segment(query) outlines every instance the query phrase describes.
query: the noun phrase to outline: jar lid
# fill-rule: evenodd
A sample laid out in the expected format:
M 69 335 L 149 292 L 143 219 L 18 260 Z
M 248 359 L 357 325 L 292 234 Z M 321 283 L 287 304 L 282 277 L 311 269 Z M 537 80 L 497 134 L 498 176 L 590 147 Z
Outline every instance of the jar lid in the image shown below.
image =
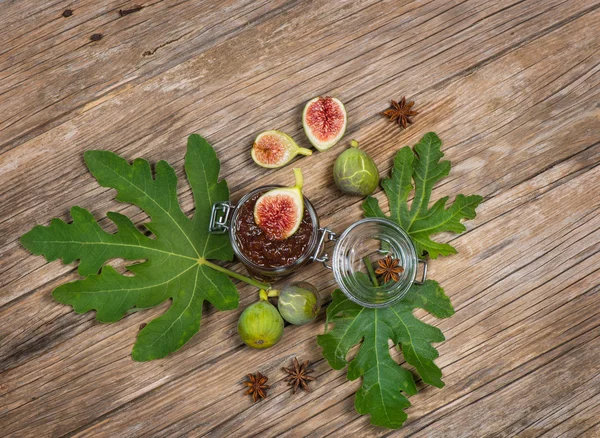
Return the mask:
M 415 280 L 419 261 L 414 244 L 409 236 L 399 225 L 388 219 L 382 218 L 365 218 L 353 224 L 342 233 L 336 241 L 331 262 L 335 279 L 341 289 L 349 299 L 363 306 L 374 308 L 388 307 L 404 297 Z M 398 273 L 398 281 L 391 279 L 385 283 L 382 275 L 375 277 L 374 270 L 379 266 L 377 262 L 389 256 L 398 260 L 398 264 L 403 270 Z

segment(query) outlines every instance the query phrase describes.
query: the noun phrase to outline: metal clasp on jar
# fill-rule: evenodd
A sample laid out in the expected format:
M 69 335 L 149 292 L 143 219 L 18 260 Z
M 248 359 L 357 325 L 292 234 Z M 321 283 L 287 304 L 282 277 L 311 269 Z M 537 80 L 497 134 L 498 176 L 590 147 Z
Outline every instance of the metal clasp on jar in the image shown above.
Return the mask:
M 325 227 L 326 228 L 319 228 L 318 231 L 320 234 L 319 242 L 315 251 L 311 258 L 312 261 L 321 262 L 326 268 L 331 270 L 333 268 L 326 263 L 330 260 L 328 254 L 324 253 L 324 247 L 326 242 L 336 241 L 337 237 L 336 233 Z
M 422 263 L 423 265 L 423 271 L 421 280 L 414 280 L 414 284 L 421 285 L 423 285 L 425 283 L 427 276 L 428 261 L 423 259 L 418 258 L 418 263 Z
M 209 227 L 209 232 L 215 234 L 223 234 L 227 232 L 229 228 L 229 220 L 230 212 L 235 208 L 227 201 L 222 202 L 218 202 L 214 203 L 212 207 L 210 220 Z

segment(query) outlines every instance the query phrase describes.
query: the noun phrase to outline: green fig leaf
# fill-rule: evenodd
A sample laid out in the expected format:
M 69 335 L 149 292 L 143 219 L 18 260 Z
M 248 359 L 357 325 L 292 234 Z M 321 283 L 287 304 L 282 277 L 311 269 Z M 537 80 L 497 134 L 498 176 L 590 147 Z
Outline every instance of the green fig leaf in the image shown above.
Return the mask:
M 395 429 L 401 427 L 408 417 L 404 410 L 410 406 L 408 396 L 416 394 L 417 390 L 413 374 L 398 364 L 390 355 L 389 341 L 400 348 L 406 362 L 413 366 L 424 382 L 439 388 L 443 387 L 442 372 L 434 362 L 439 353 L 431 344 L 444 341 L 444 336 L 438 328 L 421 321 L 413 315 L 414 309 L 421 308 L 438 318 L 449 318 L 455 311 L 439 283 L 428 279 L 423 285 L 413 285 L 403 299 L 390 307 L 376 309 L 363 307 L 351 301 L 339 290 L 334 291 L 333 300 L 327 310 L 326 333 L 318 336 L 318 343 L 323 349 L 323 356 L 334 369 L 341 369 L 348 365 L 347 378 L 352 381 L 362 376 L 362 384 L 355 396 L 355 409 L 361 414 L 370 414 L 371 424 Z M 382 180 L 382 185 L 389 201 L 390 215 L 385 215 L 375 198 L 369 196 L 363 203 L 364 216 L 387 218 L 399 224 L 413 239 L 420 257 L 427 253 L 433 258 L 457 252 L 452 246 L 432 241 L 430 235 L 443 231 L 464 232 L 465 228 L 460 219 L 474 219 L 476 206 L 481 202 L 482 197 L 458 195 L 451 208 L 445 208 L 448 198 L 442 198 L 429 208 L 430 197 L 434 184 L 450 172 L 450 163 L 442 159 L 441 142 L 435 133 L 427 133 L 415 147 L 415 152 L 409 147 L 402 148 L 395 156 L 391 177 Z M 358 352 L 349 362 L 346 357 L 351 348 L 360 344 Z M 409 207 L 408 198 L 414 188 L 414 199 Z M 330 323 L 334 328 L 327 333 Z
M 195 199 L 195 211 L 192 219 L 186 217 L 179 204 L 177 194 L 177 177 L 172 167 L 164 161 L 158 161 L 153 175 L 149 162 L 139 158 L 130 163 L 110 151 L 87 151 L 84 156 L 87 166 L 101 186 L 116 189 L 118 201 L 134 204 L 146 212 L 152 220 L 143 226 L 152 233 L 152 237 L 141 231 L 125 216 L 111 211 L 106 216 L 117 225 L 117 232 L 109 233 L 102 229 L 89 211 L 79 207 L 71 208 L 72 224 L 54 218 L 48 227 L 38 225 L 21 238 L 22 245 L 35 255 L 44 255 L 48 262 L 61 258 L 65 265 L 79 259 L 78 272 L 84 279 L 62 285 L 53 290 L 53 297 L 59 302 L 70 305 L 80 314 L 95 309 L 97 321 L 114 322 L 122 318 L 129 309 L 153 307 L 171 298 L 172 302 L 167 312 L 146 325 L 140 332 L 132 352 L 133 360 L 145 361 L 163 357 L 177 350 L 199 331 L 203 302 L 208 301 L 221 311 L 238 307 L 238 292 L 227 274 L 212 268 L 208 259 L 228 261 L 234 257 L 227 234 L 208 233 L 211 209 L 214 202 L 228 200 L 229 192 L 226 181 L 218 181 L 220 165 L 213 148 L 200 135 L 191 135 L 188 139 L 185 169 Z M 105 262 L 116 258 L 141 262 L 128 265 L 126 276 L 118 272 Z
M 401 347 L 405 360 L 417 370 L 423 381 L 439 388 L 443 387 L 441 370 L 433 363 L 439 353 L 431 344 L 445 339 L 440 330 L 419 320 L 413 314 L 414 308 L 422 308 L 440 318 L 447 318 L 454 313 L 450 301 L 436 281 L 428 280 L 421 286 L 413 285 L 407 294 L 401 301 L 390 307 L 376 309 L 363 307 L 351 301 L 339 290 L 334 290 L 332 302 L 327 309 L 327 324 L 334 323 L 334 329 L 318 337 L 318 343 L 323 349 L 323 356 L 334 369 L 341 369 L 348 365 L 347 377 L 351 381 L 363 376 L 362 384 L 355 396 L 355 408 L 359 414 L 371 414 L 371 424 L 398 429 L 408 417 L 404 410 L 411 405 L 404 393 L 409 396 L 417 393 L 416 383 L 410 371 L 400 366 L 390 355 L 388 340 Z M 348 362 L 346 357 L 350 349 L 360 343 L 361 347 L 355 357 Z
M 449 174 L 451 166 L 449 161 L 439 161 L 443 156 L 441 149 L 441 141 L 435 133 L 429 132 L 414 146 L 414 152 L 408 146 L 399 150 L 395 156 L 391 176 L 383 179 L 381 184 L 389 200 L 390 216 L 385 215 L 379 206 L 377 199 L 369 196 L 362 205 L 366 217 L 385 217 L 399 224 L 410 236 L 415 244 L 418 255 L 423 256 L 426 252 L 433 260 L 440 255 L 445 256 L 456 253 L 456 249 L 448 243 L 440 243 L 431 239 L 431 235 L 445 231 L 460 233 L 466 230 L 465 226 L 461 223 L 461 219 L 475 219 L 475 210 L 483 198 L 477 195 L 466 196 L 461 194 L 457 195 L 452 207 L 446 208 L 448 197 L 440 198 L 430 209 L 429 205 L 432 189 L 437 182 Z M 414 197 L 409 208 L 408 199 L 414 188 Z

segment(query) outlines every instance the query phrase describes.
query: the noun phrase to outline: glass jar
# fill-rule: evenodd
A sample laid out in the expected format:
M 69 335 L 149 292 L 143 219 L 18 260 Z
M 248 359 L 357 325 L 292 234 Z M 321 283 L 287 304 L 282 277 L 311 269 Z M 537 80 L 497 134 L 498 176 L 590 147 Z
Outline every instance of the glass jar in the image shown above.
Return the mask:
M 240 246 L 239 240 L 236 234 L 238 229 L 237 225 L 239 216 L 243 206 L 257 194 L 261 194 L 269 190 L 282 187 L 277 185 L 259 187 L 241 198 L 237 205 L 232 205 L 228 202 L 218 202 L 213 205 L 209 229 L 210 233 L 228 233 L 234 253 L 247 270 L 250 275 L 262 281 L 272 282 L 280 279 L 296 271 L 307 263 L 313 260 L 319 246 L 323 230 L 319 228 L 319 221 L 316 211 L 308 199 L 304 196 L 304 205 L 310 216 L 312 224 L 312 231 L 308 243 L 298 258 L 291 264 L 284 266 L 274 267 L 257 264 L 244 254 Z
M 422 284 L 426 278 L 427 268 L 427 262 L 419 259 L 413 242 L 406 232 L 397 224 L 390 220 L 383 218 L 365 218 L 351 225 L 336 240 L 333 252 L 332 267 L 334 277 L 340 288 L 349 299 L 365 307 L 379 308 L 389 306 L 399 301 L 405 296 L 412 284 Z M 382 284 L 381 277 L 374 283 L 369 272 L 374 270 L 373 264 L 377 265 L 377 261 L 383 259 L 388 255 L 397 260 L 404 271 L 399 273 L 399 280 Z M 423 263 L 423 269 L 421 279 L 417 280 L 418 263 Z M 371 264 L 369 268 L 366 263 Z
M 414 244 L 408 234 L 397 223 L 384 218 L 367 218 L 359 220 L 346 229 L 339 237 L 328 228 L 320 228 L 317 214 L 309 200 L 305 196 L 304 201 L 312 222 L 312 232 L 309 242 L 301 256 L 290 265 L 278 267 L 259 266 L 243 254 L 236 233 L 238 216 L 242 206 L 255 195 L 280 186 L 264 186 L 254 190 L 241 198 L 237 205 L 221 202 L 213 205 L 209 231 L 213 233 L 228 233 L 234 253 L 252 276 L 258 279 L 270 282 L 275 281 L 292 273 L 311 261 L 322 262 L 325 267 L 332 270 L 335 279 L 343 293 L 351 300 L 365 307 L 378 308 L 389 306 L 399 301 L 405 296 L 412 284 L 422 284 L 425 280 L 427 272 L 427 262 L 418 258 Z M 376 265 L 377 260 L 384 259 L 387 255 L 399 260 L 399 265 L 403 268 L 398 281 L 390 281 L 384 284 L 376 284 L 370 276 L 367 264 Z M 324 248 L 327 241 L 335 242 L 331 259 L 326 253 Z M 421 279 L 417 280 L 418 263 L 423 263 Z

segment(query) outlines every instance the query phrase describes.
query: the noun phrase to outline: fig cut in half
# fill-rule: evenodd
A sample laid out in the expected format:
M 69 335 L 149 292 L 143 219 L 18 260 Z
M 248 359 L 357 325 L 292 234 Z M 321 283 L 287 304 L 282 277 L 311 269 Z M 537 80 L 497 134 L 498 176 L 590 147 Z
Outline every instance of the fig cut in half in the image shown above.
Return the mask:
M 345 132 L 347 123 L 347 116 L 345 108 L 341 101 L 336 98 L 330 97 L 316 97 L 308 102 L 305 107 L 303 113 L 303 127 L 308 138 L 315 148 L 321 151 L 327 150 L 336 144 L 343 136 Z
M 254 142 L 251 153 L 252 158 L 259 166 L 267 168 L 277 168 L 283 166 L 291 161 L 297 154 L 306 155 L 312 155 L 312 150 L 299 147 L 293 139 L 289 135 L 277 130 L 270 130 L 262 133 L 257 136 Z
M 291 187 L 271 189 L 257 199 L 254 209 L 254 219 L 256 223 L 265 233 L 268 238 L 272 240 L 283 240 L 293 235 L 298 229 L 302 221 L 304 210 L 304 203 L 302 191 L 303 181 L 301 170 L 298 168 L 293 168 L 296 180 L 296 185 Z

